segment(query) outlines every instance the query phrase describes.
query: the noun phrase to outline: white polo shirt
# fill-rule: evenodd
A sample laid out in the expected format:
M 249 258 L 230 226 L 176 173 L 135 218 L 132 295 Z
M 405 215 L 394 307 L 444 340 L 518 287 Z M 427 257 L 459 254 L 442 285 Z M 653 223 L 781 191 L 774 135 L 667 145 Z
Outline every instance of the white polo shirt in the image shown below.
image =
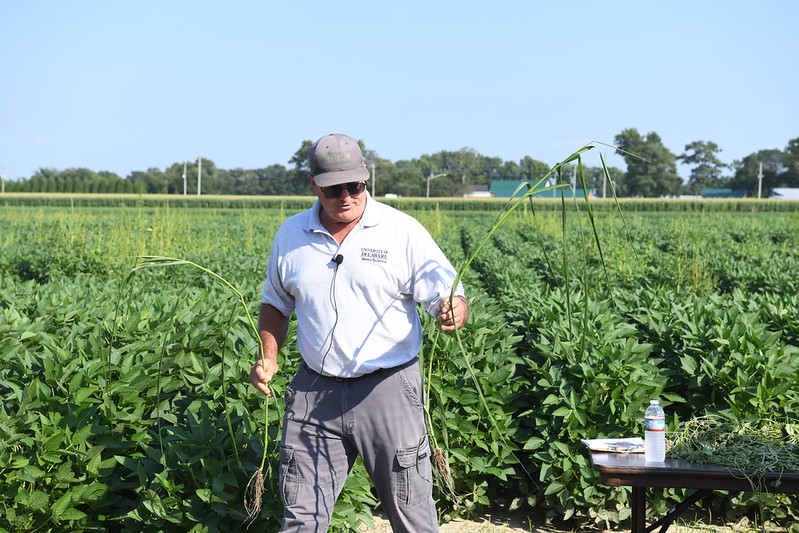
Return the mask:
M 312 208 L 287 219 L 277 232 L 269 257 L 262 302 L 273 306 L 288 318 L 296 310 L 298 347 L 305 362 L 315 371 L 329 376 L 354 377 L 403 364 L 417 355 L 421 347 L 422 329 L 416 306 L 417 301 L 433 316 L 437 313 L 441 298 L 449 296 L 457 273 L 425 228 L 414 218 L 368 196 L 363 216 L 340 246 L 322 225 L 319 218 L 321 206 L 318 200 Z M 460 285 L 456 294 L 464 295 Z M 333 259 L 340 255 L 339 265 Z

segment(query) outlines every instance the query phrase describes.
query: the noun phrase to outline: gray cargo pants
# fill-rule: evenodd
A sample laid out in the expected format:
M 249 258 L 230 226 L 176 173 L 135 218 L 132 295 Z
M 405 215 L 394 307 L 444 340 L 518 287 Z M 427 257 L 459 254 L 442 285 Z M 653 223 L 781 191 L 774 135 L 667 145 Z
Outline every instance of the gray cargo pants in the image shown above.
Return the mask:
M 281 532 L 308 532 L 321 533 L 327 531 L 335 502 L 356 459 L 359 454 L 374 484 L 383 509 L 396 533 L 404 532 L 421 533 L 438 531 L 437 515 L 432 495 L 432 477 L 429 445 L 426 437 L 422 401 L 422 382 L 417 358 L 408 363 L 354 379 L 341 379 L 325 377 L 312 371 L 303 363 L 286 391 L 286 407 L 280 453 L 280 488 L 285 509 Z

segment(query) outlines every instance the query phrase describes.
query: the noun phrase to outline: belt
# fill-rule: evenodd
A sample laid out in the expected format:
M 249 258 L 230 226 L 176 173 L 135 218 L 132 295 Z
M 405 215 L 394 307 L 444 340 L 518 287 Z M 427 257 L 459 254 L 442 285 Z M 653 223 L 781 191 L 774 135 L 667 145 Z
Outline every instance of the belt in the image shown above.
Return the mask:
M 397 366 L 388 368 L 381 368 L 368 373 L 357 376 L 351 377 L 331 376 L 322 374 L 314 370 L 303 360 L 301 364 L 308 372 L 317 376 L 342 382 L 346 382 L 355 381 L 370 377 L 389 374 L 409 367 L 418 362 L 418 357 L 414 357 L 408 361 Z

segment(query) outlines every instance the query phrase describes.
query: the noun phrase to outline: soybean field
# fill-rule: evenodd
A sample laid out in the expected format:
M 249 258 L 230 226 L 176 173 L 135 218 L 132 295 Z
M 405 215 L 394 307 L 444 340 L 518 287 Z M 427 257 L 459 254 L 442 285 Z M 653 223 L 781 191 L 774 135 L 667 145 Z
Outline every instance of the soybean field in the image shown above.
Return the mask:
M 799 457 L 799 214 L 792 210 L 763 212 L 751 207 L 684 211 L 607 209 L 595 212 L 593 226 L 583 210 L 536 209 L 533 201 L 496 225 L 497 211 L 469 209 L 468 200 L 452 210 L 447 206 L 421 202 L 405 208 L 426 226 L 456 267 L 468 263 L 461 273 L 472 307 L 470 322 L 458 335 L 438 332 L 426 314 L 422 362 L 426 377 L 428 421 L 436 468 L 435 493 L 442 521 L 479 512 L 505 510 L 577 525 L 615 527 L 629 522 L 629 489 L 601 485 L 580 439 L 642 436 L 644 410 L 650 399 L 660 398 L 672 433 L 691 419 L 714 414 L 741 421 L 767 420 L 777 424 Z M 282 220 L 303 208 L 295 202 L 249 205 L 149 204 L 80 206 L 56 201 L 51 205 L 2 205 L 0 215 L 0 531 L 187 531 L 276 530 L 282 511 L 277 478 L 282 401 L 264 399 L 249 384 L 247 374 L 260 349 L 253 330 L 271 241 Z M 701 504 L 728 519 L 753 514 L 789 528 L 799 520 L 796 496 L 764 493 L 713 496 Z M 357 464 L 336 507 L 333 528 L 348 531 L 369 520 L 377 503 L 363 468 Z M 300 360 L 291 330 L 273 384 L 279 396 Z M 666 511 L 683 492 L 671 489 L 653 493 L 653 510 Z

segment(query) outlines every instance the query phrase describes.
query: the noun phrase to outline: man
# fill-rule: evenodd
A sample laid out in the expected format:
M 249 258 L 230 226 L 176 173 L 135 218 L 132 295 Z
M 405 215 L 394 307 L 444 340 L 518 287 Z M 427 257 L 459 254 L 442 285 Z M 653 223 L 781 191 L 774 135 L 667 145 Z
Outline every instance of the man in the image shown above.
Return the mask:
M 373 199 L 365 189 L 369 176 L 358 142 L 343 134 L 332 134 L 319 139 L 311 148 L 309 182 L 318 198 L 313 207 L 286 220 L 277 233 L 269 257 L 258 326 L 263 345 L 263 358 L 253 365 L 249 380 L 258 391 L 271 396 L 268 383 L 278 370 L 277 354 L 285 338 L 291 313 L 296 311 L 298 348 L 304 359 L 285 393 L 286 408 L 280 452 L 280 488 L 285 510 L 281 532 L 324 532 L 328 528 L 334 505 L 357 455 L 361 456 L 394 531 L 419 533 L 438 531 L 436 510 L 432 496 L 432 473 L 423 410 L 423 390 L 418 358 L 423 336 L 416 303 L 436 318 L 440 330 L 451 331 L 463 326 L 468 318 L 468 304 L 459 285 L 454 299 L 450 300 L 456 272 L 426 230 L 415 219 Z

